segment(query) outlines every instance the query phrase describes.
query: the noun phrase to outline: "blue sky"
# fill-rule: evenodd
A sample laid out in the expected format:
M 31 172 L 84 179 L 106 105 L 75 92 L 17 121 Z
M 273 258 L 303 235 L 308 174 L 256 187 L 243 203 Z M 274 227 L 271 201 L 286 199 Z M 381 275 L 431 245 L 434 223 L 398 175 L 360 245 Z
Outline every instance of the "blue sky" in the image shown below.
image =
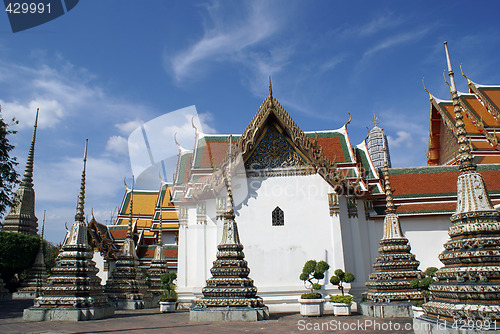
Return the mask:
M 437 98 L 448 99 L 450 94 L 441 74 L 446 67 L 443 41 L 448 41 L 459 90 L 466 91 L 466 82 L 460 75 L 459 64 L 473 81 L 484 84 L 500 84 L 500 22 L 498 18 L 500 3 L 496 1 L 467 2 L 461 1 L 150 1 L 82 1 L 72 10 L 58 19 L 32 29 L 12 34 L 5 12 L 0 15 L 0 101 L 4 118 L 15 116 L 19 121 L 18 134 L 11 137 L 22 172 L 26 160 L 36 108 L 40 108 L 39 128 L 36 146 L 35 171 L 36 211 L 40 220 L 47 209 L 46 235 L 49 241 L 62 242 L 65 232 L 64 224 L 73 222 L 80 179 L 85 138 L 89 138 L 89 151 L 86 214 L 92 209 L 99 222 L 108 223 L 113 210 L 120 205 L 124 193 L 123 178 L 132 175 L 127 148 L 127 137 L 138 125 L 171 111 L 194 105 L 204 121 L 205 129 L 219 133 L 242 133 L 268 93 L 268 75 L 272 76 L 274 95 L 304 131 L 338 129 L 353 115 L 348 130 L 352 145 L 362 142 L 375 112 L 389 138 L 393 167 L 424 166 L 429 122 L 429 101 L 420 81 L 425 77 L 426 86 Z M 172 138 L 166 138 L 164 145 L 174 145 Z

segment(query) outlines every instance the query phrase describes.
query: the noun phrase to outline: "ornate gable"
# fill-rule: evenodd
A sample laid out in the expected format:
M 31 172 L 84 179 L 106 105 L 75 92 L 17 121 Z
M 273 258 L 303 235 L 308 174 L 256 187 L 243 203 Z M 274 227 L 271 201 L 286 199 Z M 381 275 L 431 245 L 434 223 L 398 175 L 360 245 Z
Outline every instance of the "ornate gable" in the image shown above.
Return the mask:
M 247 156 L 245 163 L 245 167 L 247 171 L 277 168 L 303 167 L 310 163 L 297 151 L 297 150 L 292 143 L 289 142 L 282 131 L 274 124 L 269 125 L 271 126 L 266 127 L 260 139 L 255 147 Z

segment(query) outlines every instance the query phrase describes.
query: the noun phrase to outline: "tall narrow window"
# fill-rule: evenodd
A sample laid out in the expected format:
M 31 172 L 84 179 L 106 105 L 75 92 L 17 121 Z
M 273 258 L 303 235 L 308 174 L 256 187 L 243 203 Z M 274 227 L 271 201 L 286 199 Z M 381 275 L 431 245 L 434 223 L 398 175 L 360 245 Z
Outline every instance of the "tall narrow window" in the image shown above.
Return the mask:
M 284 224 L 284 212 L 278 207 L 277 207 L 273 210 L 272 215 L 272 226 L 283 226 Z

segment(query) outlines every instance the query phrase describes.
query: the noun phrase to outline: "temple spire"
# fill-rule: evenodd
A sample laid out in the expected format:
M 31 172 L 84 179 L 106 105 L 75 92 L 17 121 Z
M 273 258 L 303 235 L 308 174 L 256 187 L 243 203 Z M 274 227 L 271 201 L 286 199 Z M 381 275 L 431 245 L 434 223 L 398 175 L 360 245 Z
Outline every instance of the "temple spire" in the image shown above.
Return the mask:
M 163 181 L 160 176 L 161 183 L 160 181 L 160 191 L 159 193 L 161 197 L 159 205 L 160 206 L 159 219 L 159 225 L 158 240 L 158 244 L 159 246 L 163 246 L 162 234 L 162 221 L 163 203 L 163 196 L 161 196 L 161 192 L 163 185 Z M 166 188 L 166 191 L 168 191 L 168 188 Z
M 84 222 L 84 213 L 85 193 L 86 171 L 87 153 L 88 143 L 88 139 L 86 139 L 83 162 L 85 162 L 84 163 L 81 180 L 80 195 L 79 193 L 78 201 L 75 218 L 75 221 L 82 222 Z
M 128 238 L 132 238 L 132 230 L 133 212 L 133 194 L 135 182 L 134 175 L 132 175 L 132 184 L 130 200 L 129 213 L 129 217 L 127 233 L 126 237 Z M 126 183 L 125 184 L 127 187 Z
M 33 131 L 31 143 L 28 155 L 27 164 L 26 162 L 25 170 L 21 184 L 21 186 L 29 187 L 33 187 L 33 174 L 34 156 L 34 152 L 36 137 L 37 124 L 38 122 L 39 109 L 37 107 L 36 117 Z
M 395 213 L 396 209 L 394 204 L 393 199 L 392 189 L 389 177 L 387 159 L 384 163 L 384 183 L 386 198 L 386 213 Z
M 272 86 L 271 80 L 271 76 L 269 76 L 269 94 L 267 99 L 268 101 L 268 107 L 272 108 L 274 104 L 273 103 Z
M 473 157 L 471 153 L 471 148 L 468 140 L 466 136 L 465 123 L 464 125 L 462 112 L 460 106 L 458 94 L 456 88 L 454 77 L 448 49 L 447 42 L 444 42 L 447 61 L 448 70 L 448 74 L 450 78 L 450 82 L 451 96 L 453 102 L 455 118 L 455 123 L 456 129 L 457 139 L 459 146 L 459 154 L 458 158 L 459 168 L 462 173 L 469 171 L 475 171 L 476 167 L 473 161 Z

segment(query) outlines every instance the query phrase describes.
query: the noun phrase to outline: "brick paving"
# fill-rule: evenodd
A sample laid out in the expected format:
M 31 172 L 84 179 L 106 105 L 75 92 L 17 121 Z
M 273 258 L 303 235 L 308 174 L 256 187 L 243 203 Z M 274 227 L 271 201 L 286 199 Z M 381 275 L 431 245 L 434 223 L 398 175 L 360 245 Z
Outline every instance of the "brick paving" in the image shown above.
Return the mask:
M 305 318 L 297 314 L 271 314 L 271 320 L 256 322 L 233 322 L 201 323 L 189 322 L 189 312 L 181 312 L 160 314 L 158 308 L 132 311 L 126 310 L 116 311 L 113 318 L 90 321 L 74 322 L 61 321 L 53 322 L 26 322 L 22 320 L 23 309 L 32 305 L 32 300 L 15 300 L 13 301 L 0 302 L 0 333 L 123 333 L 216 333 L 220 334 L 233 333 L 320 333 L 324 332 L 339 333 L 414 333 L 411 327 L 411 319 L 407 318 L 389 319 L 376 319 L 355 314 L 347 317 L 336 317 L 332 315 L 327 315 L 317 318 Z

